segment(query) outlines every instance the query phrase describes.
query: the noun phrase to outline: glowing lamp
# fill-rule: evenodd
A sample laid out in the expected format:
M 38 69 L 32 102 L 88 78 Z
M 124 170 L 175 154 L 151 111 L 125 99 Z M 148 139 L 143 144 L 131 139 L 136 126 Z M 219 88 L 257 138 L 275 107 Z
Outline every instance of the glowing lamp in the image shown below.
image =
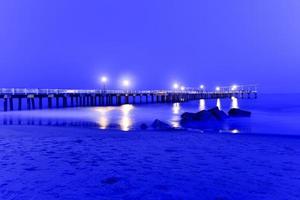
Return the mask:
M 176 82 L 173 86 L 174 89 L 178 89 L 179 87 L 179 86 Z

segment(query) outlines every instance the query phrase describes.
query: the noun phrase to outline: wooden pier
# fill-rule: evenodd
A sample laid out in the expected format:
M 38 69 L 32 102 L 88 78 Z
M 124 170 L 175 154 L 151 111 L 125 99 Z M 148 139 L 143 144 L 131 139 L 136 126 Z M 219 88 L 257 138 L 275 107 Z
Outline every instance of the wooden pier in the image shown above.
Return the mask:
M 0 89 L 0 102 L 3 101 L 3 111 L 23 110 L 24 109 L 30 110 L 34 109 L 55 108 L 98 106 L 116 106 L 124 104 L 161 103 L 184 102 L 193 100 L 206 99 L 229 98 L 233 96 L 237 98 L 257 98 L 257 90 L 256 86 L 251 85 L 247 86 L 237 86 L 239 88 L 223 87 L 218 88 L 218 91 L 207 91 L 199 89 L 188 88 L 184 91 L 178 90 L 141 90 L 137 91 L 131 90 L 83 90 L 61 89 L 27 89 L 5 88 Z

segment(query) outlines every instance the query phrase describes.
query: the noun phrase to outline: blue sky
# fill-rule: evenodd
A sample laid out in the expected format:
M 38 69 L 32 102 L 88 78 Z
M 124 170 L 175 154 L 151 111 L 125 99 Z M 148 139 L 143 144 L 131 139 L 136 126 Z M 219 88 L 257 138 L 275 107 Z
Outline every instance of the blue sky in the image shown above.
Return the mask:
M 262 92 L 275 92 L 279 90 L 285 92 L 300 91 L 300 81 L 298 77 L 300 72 L 300 0 L 220 0 L 206 1 L 200 0 L 180 1 L 168 0 L 164 1 L 158 0 L 147 1 L 135 0 L 123 1 L 119 0 L 111 1 L 104 1 L 92 0 L 87 1 L 61 0 L 44 1 L 36 0 L 12 0 L 0 2 L 0 66 L 1 72 L 0 87 L 78 88 L 99 88 L 99 77 L 106 74 L 109 78 L 109 88 L 120 88 L 120 80 L 127 78 L 131 79 L 133 88 L 144 89 L 171 88 L 174 81 L 189 86 L 198 86 L 204 84 L 212 88 L 218 85 L 243 84 L 258 83 Z

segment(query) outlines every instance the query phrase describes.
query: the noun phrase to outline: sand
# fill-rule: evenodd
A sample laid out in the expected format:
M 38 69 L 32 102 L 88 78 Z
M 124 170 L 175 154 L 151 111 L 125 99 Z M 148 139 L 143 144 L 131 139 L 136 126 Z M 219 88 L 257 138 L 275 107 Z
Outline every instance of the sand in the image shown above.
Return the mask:
M 19 200 L 35 199 L 39 200 L 50 199 L 144 199 L 206 199 L 210 200 L 233 199 L 267 199 L 278 200 L 285 199 L 292 200 L 300 199 L 300 136 L 284 136 L 235 134 L 206 133 L 179 131 L 168 132 L 164 131 L 133 131 L 129 132 L 107 131 L 85 128 L 50 127 L 28 126 L 0 126 L 0 200 L 10 199 Z

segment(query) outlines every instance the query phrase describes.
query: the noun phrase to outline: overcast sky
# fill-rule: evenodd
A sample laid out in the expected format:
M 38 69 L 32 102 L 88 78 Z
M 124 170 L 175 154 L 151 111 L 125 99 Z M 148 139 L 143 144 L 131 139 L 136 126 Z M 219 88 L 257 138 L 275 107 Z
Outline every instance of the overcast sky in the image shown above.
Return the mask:
M 258 83 L 263 92 L 275 92 L 279 90 L 286 92 L 300 91 L 300 0 L 190 0 L 185 1 L 179 0 L 125 0 L 112 0 L 108 1 L 90 0 L 79 1 L 71 0 L 9 0 L 0 2 L 0 87 L 69 88 L 94 88 L 99 87 L 99 77 L 106 74 L 109 78 L 108 88 L 120 88 L 120 80 L 127 78 L 131 80 L 133 88 L 147 89 L 168 88 L 172 87 L 173 82 L 178 82 L 187 86 L 197 86 L 204 84 L 212 88 L 219 85 Z

